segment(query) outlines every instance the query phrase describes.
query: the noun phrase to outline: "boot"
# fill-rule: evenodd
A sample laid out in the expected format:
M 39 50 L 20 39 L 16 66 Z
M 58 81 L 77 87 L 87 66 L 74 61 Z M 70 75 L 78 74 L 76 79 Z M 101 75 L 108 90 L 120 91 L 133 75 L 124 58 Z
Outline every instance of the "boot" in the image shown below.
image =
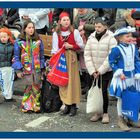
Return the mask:
M 117 123 L 121 130 L 124 131 L 130 131 L 131 129 L 131 128 L 127 126 L 127 124 L 122 116 L 118 116 L 118 123 Z
M 76 104 L 72 104 L 70 110 L 69 116 L 75 116 L 77 112 Z
M 65 105 L 64 111 L 63 109 L 60 113 L 60 115 L 65 115 L 69 114 L 71 107 L 70 109 L 70 105 Z

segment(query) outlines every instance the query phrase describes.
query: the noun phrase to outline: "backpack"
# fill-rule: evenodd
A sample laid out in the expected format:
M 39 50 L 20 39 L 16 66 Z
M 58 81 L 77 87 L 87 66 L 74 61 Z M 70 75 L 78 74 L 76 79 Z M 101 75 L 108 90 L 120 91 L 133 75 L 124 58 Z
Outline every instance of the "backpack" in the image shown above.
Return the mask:
M 59 88 L 57 86 L 53 85 L 47 81 L 47 80 L 44 75 L 44 79 L 42 84 L 41 95 L 41 108 L 42 112 L 48 112 L 46 113 L 55 112 L 59 111 L 62 105 L 62 101 L 60 99 L 59 92 Z

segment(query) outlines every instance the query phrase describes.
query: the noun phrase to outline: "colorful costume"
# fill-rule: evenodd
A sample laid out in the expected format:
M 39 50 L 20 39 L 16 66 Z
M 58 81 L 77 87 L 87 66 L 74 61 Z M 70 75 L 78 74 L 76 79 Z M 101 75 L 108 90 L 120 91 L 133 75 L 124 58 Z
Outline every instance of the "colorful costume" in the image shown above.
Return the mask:
M 25 112 L 29 111 L 33 111 L 37 112 L 40 111 L 40 101 L 39 103 L 40 93 L 41 75 L 41 68 L 44 68 L 44 48 L 41 40 L 33 41 L 32 40 L 28 41 L 27 42 L 27 38 L 25 42 L 25 40 L 18 40 L 15 42 L 14 49 L 14 64 L 12 65 L 13 67 L 17 72 L 22 71 L 24 75 L 25 76 L 21 79 L 24 80 L 25 80 L 27 85 L 26 86 L 25 93 L 22 102 L 22 111 Z

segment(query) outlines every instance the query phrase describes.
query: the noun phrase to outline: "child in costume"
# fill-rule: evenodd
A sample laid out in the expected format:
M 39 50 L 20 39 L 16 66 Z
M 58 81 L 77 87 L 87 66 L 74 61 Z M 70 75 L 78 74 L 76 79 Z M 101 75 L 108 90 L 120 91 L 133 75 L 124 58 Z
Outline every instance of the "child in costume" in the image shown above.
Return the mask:
M 79 104 L 80 102 L 81 89 L 80 84 L 79 74 L 77 57 L 76 50 L 78 50 L 82 48 L 84 44 L 83 45 L 83 41 L 78 30 L 74 30 L 70 23 L 70 18 L 68 13 L 64 12 L 62 12 L 59 17 L 59 23 L 55 30 L 55 31 L 53 34 L 53 43 L 52 54 L 58 53 L 57 52 L 58 50 L 64 46 L 65 46 L 66 64 L 67 62 L 68 74 L 69 78 L 68 85 L 63 87 L 59 87 L 60 98 L 65 105 L 65 107 L 63 111 L 62 110 L 61 115 L 64 115 L 69 114 L 69 116 L 75 116 L 77 111 L 76 108 L 76 104 Z
M 31 20 L 27 20 L 24 24 L 22 33 L 20 34 L 14 45 L 14 63 L 12 66 L 15 70 L 17 74 L 17 76 L 23 80 L 25 80 L 26 86 L 23 99 L 22 98 L 22 103 L 21 107 L 23 112 L 33 111 L 36 112 L 40 112 L 40 100 L 39 102 L 40 96 L 41 76 L 41 72 L 44 71 L 44 48 L 43 44 L 35 30 L 35 28 L 34 24 Z
M 0 31 L 0 84 L 2 92 L 2 94 L 4 97 L 5 101 L 13 101 L 12 94 L 13 96 L 13 87 L 14 73 L 14 69 L 10 66 L 12 66 L 13 53 L 14 49 L 13 44 L 14 44 L 14 40 L 12 39 L 12 35 L 11 31 L 7 28 L 1 28 Z
M 110 86 L 109 90 L 111 96 L 116 96 L 118 99 L 117 103 L 118 121 L 118 125 L 121 129 L 123 131 L 130 131 L 131 129 L 127 124 L 122 113 L 122 95 L 123 91 L 131 87 L 135 87 L 139 92 L 139 87 L 140 86 L 136 86 L 136 83 L 138 84 L 140 82 L 136 82 L 136 81 L 138 80 L 135 80 L 140 78 L 139 75 L 140 70 L 139 69 L 139 64 L 140 62 L 138 56 L 138 50 L 134 43 L 133 45 L 132 42 L 132 32 L 135 32 L 135 28 L 132 28 L 128 26 L 117 30 L 116 31 L 114 34 L 118 41 L 118 45 L 114 48 L 112 50 L 109 56 L 109 62 L 111 67 L 114 72 L 114 73 Z M 133 126 L 140 127 L 140 124 L 138 123 L 131 122 L 132 127 Z

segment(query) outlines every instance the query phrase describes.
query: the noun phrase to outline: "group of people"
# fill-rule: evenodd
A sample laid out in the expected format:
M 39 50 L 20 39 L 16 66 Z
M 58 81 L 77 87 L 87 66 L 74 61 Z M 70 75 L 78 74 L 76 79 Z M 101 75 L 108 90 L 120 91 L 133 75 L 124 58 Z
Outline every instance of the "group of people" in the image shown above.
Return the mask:
M 103 101 L 103 111 L 102 115 L 97 112 L 89 119 L 94 123 L 102 118 L 102 123 L 110 123 L 110 118 L 108 112 L 108 106 L 109 102 L 108 97 L 108 87 L 110 87 L 110 94 L 117 97 L 118 126 L 124 131 L 130 131 L 130 127 L 128 125 L 122 114 L 122 103 L 121 96 L 118 96 L 118 93 L 121 94 L 123 90 L 131 86 L 135 86 L 135 79 L 139 80 L 140 67 L 139 64 L 139 53 L 133 38 L 132 34 L 136 32 L 134 28 L 126 26 L 118 29 L 113 33 L 108 27 L 108 17 L 99 17 L 97 13 L 85 8 L 80 8 L 76 17 L 74 26 L 72 26 L 69 13 L 64 11 L 59 14 L 59 19 L 57 25 L 53 30 L 52 41 L 52 55 L 55 55 L 63 46 L 65 49 L 65 54 L 68 73 L 68 85 L 59 87 L 59 93 L 61 100 L 65 106 L 63 110 L 59 113 L 62 115 L 76 116 L 77 112 L 77 106 L 80 102 L 81 90 L 79 67 L 79 61 L 82 60 L 80 64 L 80 71 L 86 75 L 88 88 L 88 91 L 93 80 L 94 79 L 99 79 L 98 86 L 102 89 Z M 7 102 L 12 100 L 14 76 L 16 74 L 18 78 L 26 81 L 25 89 L 21 107 L 22 111 L 26 112 L 30 111 L 39 112 L 41 107 L 40 101 L 41 91 L 41 79 L 44 74 L 46 76 L 44 49 L 43 43 L 38 34 L 34 23 L 31 18 L 23 17 L 24 21 L 22 31 L 16 40 L 12 40 L 12 34 L 10 30 L 4 27 L 0 29 L 0 82 L 3 96 Z M 124 88 L 119 89 L 119 84 L 121 84 L 125 81 L 127 83 Z M 131 122 L 131 126 L 140 127 L 140 123 Z M 109 85 L 110 81 L 116 78 L 120 79 L 120 82 L 113 82 Z M 34 16 L 34 20 L 37 21 L 37 20 Z

